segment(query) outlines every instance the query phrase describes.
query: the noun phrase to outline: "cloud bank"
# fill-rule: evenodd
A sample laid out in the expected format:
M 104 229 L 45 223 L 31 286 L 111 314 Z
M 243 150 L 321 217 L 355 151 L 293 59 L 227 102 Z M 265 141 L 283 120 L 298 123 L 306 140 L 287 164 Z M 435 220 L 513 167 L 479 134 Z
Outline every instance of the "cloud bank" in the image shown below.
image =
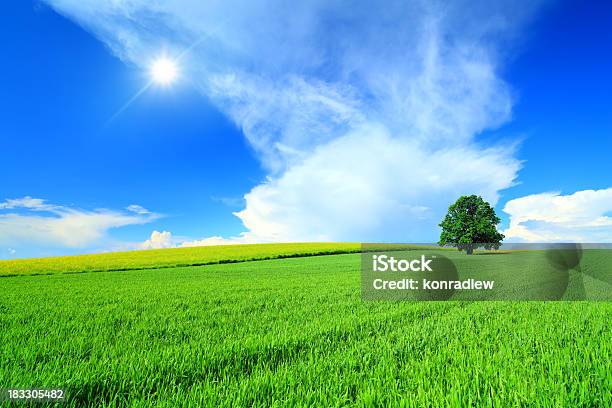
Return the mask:
M 266 180 L 245 194 L 245 208 L 235 213 L 247 228 L 241 239 L 251 241 L 348 240 L 420 241 L 437 239 L 437 225 L 450 203 L 462 194 L 480 194 L 495 205 L 502 190 L 513 185 L 520 167 L 512 145 L 482 146 L 475 140 L 480 132 L 495 128 L 511 119 L 512 92 L 498 74 L 504 56 L 499 51 L 506 48 L 537 8 L 537 3 L 452 1 L 388 1 L 375 6 L 370 2 L 314 1 L 288 2 L 278 0 L 205 2 L 193 0 L 171 1 L 129 0 L 47 0 L 52 7 L 96 35 L 118 58 L 146 69 L 151 60 L 163 51 L 173 56 L 181 55 L 181 76 L 197 88 L 238 125 L 269 174 Z
M 214 236 L 196 240 L 190 240 L 183 237 L 176 237 L 169 231 L 161 231 L 154 230 L 148 239 L 143 242 L 127 247 L 127 249 L 140 249 L 144 250 L 169 248 L 186 247 L 216 246 L 221 245 L 230 245 L 254 243 L 248 241 L 243 237 L 226 238 L 219 236 Z
M 171 233 L 167 231 L 163 231 L 161 232 L 154 230 L 149 238 L 142 243 L 137 246 L 137 249 L 154 249 L 171 248 L 176 246 Z
M 557 192 L 535 194 L 511 200 L 505 205 L 504 210 L 510 217 L 510 224 L 508 229 L 504 231 L 507 241 L 546 242 L 566 242 L 607 243 L 612 242 L 612 188 L 598 190 L 588 190 L 578 191 L 569 195 L 562 195 Z
M 140 213 L 102 209 L 88 210 L 47 203 L 44 199 L 28 197 L 9 199 L 0 203 L 0 245 L 8 245 L 13 246 L 37 244 L 41 246 L 52 247 L 82 248 L 95 243 L 106 237 L 107 232 L 111 229 L 131 225 L 145 224 L 160 217 L 156 214 L 152 213 L 139 206 Z M 10 252 L 15 253 L 14 249 Z

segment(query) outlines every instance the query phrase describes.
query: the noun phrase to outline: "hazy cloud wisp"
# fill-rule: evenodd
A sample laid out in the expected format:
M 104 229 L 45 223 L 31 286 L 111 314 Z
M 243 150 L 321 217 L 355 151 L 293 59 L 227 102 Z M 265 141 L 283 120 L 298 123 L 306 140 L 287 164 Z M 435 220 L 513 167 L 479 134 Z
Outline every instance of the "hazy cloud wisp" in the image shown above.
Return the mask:
M 282 1 L 223 2 L 123 0 L 47 0 L 58 11 L 76 21 L 105 42 L 118 57 L 144 68 L 165 48 L 175 55 L 193 46 L 181 61 L 183 75 L 238 124 L 269 173 L 268 178 L 245 195 L 245 208 L 235 213 L 247 227 L 242 239 L 250 241 L 343 240 L 435 240 L 437 225 L 449 203 L 462 194 L 480 194 L 495 204 L 500 191 L 513 185 L 520 167 L 512 145 L 480 146 L 475 139 L 479 132 L 499 126 L 511 118 L 512 92 L 498 74 L 501 48 L 507 44 L 538 6 L 505 2 L 390 1 L 375 7 L 369 2 L 311 1 L 289 3 Z
M 87 210 L 65 206 L 51 204 L 42 199 L 29 197 L 24 197 L 17 199 L 8 199 L 0 204 L 0 243 L 11 246 L 36 244 L 41 246 L 54 247 L 83 248 L 89 245 L 94 244 L 105 237 L 108 230 L 124 226 L 144 224 L 158 219 L 159 215 L 149 212 L 134 213 L 105 209 Z M 142 206 L 138 208 L 145 210 Z

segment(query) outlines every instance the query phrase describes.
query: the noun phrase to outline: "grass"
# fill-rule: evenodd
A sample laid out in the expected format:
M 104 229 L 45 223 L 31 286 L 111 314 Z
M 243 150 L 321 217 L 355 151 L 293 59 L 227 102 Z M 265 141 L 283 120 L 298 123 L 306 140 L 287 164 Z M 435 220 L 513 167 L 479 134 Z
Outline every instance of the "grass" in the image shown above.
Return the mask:
M 198 266 L 210 264 L 305 256 L 329 254 L 354 253 L 360 251 L 361 245 L 357 243 L 288 243 L 284 244 L 268 244 L 234 245 L 180 248 L 139 251 L 132 251 L 60 257 L 35 258 L 0 261 L 0 276 L 31 275 L 84 272 L 115 271 L 186 266 Z
M 0 387 L 67 387 L 69 406 L 281 406 L 403 405 L 408 406 L 567 406 L 602 407 L 612 405 L 612 347 L 610 321 L 612 304 L 605 302 L 365 302 L 360 299 L 359 253 L 145 270 L 0 278 Z M 451 256 L 469 263 L 490 262 L 492 257 L 462 257 L 454 251 Z M 500 260 L 518 255 L 502 254 Z
M 397 259 L 419 259 L 422 254 L 431 259 L 442 257 L 457 271 L 452 276 L 435 267 L 433 272 L 398 272 L 388 271 L 384 273 L 371 271 L 372 253 L 362 252 L 362 263 L 369 268 L 362 274 L 363 294 L 369 300 L 444 300 L 443 291 L 425 293 L 421 291 L 379 291 L 371 289 L 373 280 L 379 278 L 392 281 L 405 278 L 413 278 L 420 282 L 424 279 L 448 281 L 473 279 L 494 281 L 494 289 L 482 291 L 457 290 L 449 294 L 453 300 L 475 301 L 482 300 L 612 300 L 612 251 L 607 249 L 587 249 L 582 251 L 579 266 L 573 269 L 561 269 L 559 263 L 573 256 L 572 251 L 554 251 L 534 250 L 483 252 L 469 256 L 454 250 L 425 247 L 416 251 L 412 248 L 406 251 L 395 248 L 391 251 L 376 251 L 377 255 L 384 253 Z
M 260 260 L 339 254 L 358 253 L 362 251 L 363 244 L 336 242 L 329 243 L 321 242 L 311 243 L 253 244 L 239 245 L 226 245 L 148 250 L 142 250 L 70 256 L 20 259 L 10 260 L 0 260 L 0 276 L 41 275 L 50 274 L 133 270 L 144 269 L 155 269 L 186 266 L 198 266 L 214 264 L 231 263 Z M 367 251 L 385 249 L 392 250 L 422 248 L 428 248 L 423 245 L 395 244 L 368 244 Z

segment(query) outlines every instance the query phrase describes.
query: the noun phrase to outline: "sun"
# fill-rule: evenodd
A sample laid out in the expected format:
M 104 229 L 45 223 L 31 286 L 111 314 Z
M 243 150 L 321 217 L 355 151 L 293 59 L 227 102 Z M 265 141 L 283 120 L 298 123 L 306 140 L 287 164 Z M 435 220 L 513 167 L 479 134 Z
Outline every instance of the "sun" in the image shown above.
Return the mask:
M 153 81 L 159 84 L 164 85 L 168 85 L 175 81 L 178 74 L 178 70 L 175 62 L 167 57 L 160 57 L 153 62 L 150 69 L 150 74 Z

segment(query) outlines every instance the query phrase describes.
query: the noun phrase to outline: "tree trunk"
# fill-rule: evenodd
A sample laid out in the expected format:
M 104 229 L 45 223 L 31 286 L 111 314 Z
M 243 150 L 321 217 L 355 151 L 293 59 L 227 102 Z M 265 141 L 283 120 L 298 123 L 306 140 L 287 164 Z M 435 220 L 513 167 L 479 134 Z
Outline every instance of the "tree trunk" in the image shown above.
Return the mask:
M 473 247 L 469 246 L 466 249 L 466 254 L 468 255 L 472 255 L 473 253 Z

